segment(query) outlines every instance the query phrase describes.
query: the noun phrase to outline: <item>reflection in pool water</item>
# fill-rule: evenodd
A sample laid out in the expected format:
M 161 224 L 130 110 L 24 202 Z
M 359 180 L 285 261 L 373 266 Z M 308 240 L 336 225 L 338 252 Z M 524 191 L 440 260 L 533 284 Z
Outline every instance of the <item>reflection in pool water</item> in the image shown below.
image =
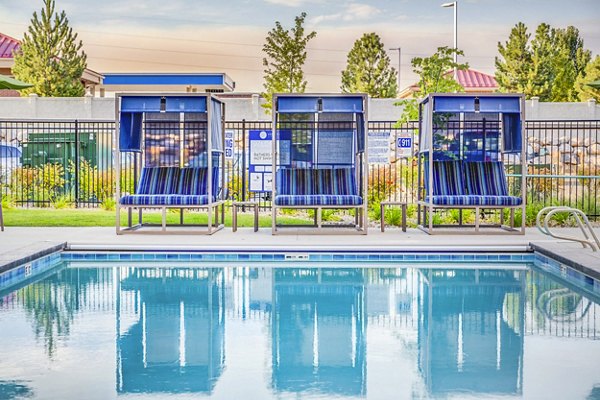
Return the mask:
M 113 398 L 130 394 L 143 397 L 203 395 L 213 398 L 465 398 L 587 398 L 599 392 L 600 308 L 597 298 L 538 270 L 512 265 L 511 270 L 432 268 L 288 268 L 230 267 L 214 268 L 152 265 L 136 266 L 79 265 L 73 262 L 29 285 L 0 295 L 0 393 L 10 393 L 13 398 Z M 562 378 L 576 368 L 580 372 L 567 381 Z

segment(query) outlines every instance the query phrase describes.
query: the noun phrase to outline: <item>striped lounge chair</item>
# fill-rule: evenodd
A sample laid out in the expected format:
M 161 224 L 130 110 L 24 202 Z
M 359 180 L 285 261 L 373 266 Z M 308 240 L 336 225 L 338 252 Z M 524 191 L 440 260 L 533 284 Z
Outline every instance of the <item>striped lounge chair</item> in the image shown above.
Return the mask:
M 424 200 L 419 202 L 420 206 L 425 206 L 424 215 L 426 207 L 439 208 L 475 208 L 475 229 L 479 232 L 479 210 L 494 208 L 498 209 L 509 208 L 511 212 L 510 228 L 514 227 L 514 208 L 520 208 L 523 204 L 522 198 L 509 195 L 507 181 L 502 162 L 473 162 L 451 161 L 433 161 L 433 195 L 429 194 L 428 174 L 429 164 L 425 162 L 425 195 Z M 432 221 L 430 221 L 429 230 L 432 231 Z
M 346 168 L 324 169 L 282 168 L 277 171 L 276 178 L 277 192 L 273 200 L 273 212 L 276 213 L 277 208 L 291 208 L 316 209 L 315 224 L 318 228 L 322 228 L 321 209 L 348 209 L 357 208 L 363 205 L 364 199 L 360 196 L 353 168 Z
M 213 194 L 211 199 L 208 193 L 208 168 L 198 167 L 183 168 L 175 167 L 146 167 L 142 170 L 135 194 L 123 196 L 120 200 L 120 207 L 127 208 L 131 213 L 131 209 L 156 208 L 163 209 L 163 231 L 165 227 L 165 213 L 167 208 L 202 208 L 217 205 L 217 193 L 219 193 L 219 177 L 218 168 L 213 168 L 212 181 Z

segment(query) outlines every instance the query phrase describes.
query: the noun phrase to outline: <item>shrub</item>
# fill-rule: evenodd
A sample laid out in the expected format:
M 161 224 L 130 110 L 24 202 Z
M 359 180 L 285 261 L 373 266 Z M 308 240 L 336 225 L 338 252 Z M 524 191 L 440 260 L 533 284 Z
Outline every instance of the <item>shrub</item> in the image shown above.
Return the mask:
M 72 207 L 73 203 L 71 199 L 71 196 L 67 195 L 60 195 L 50 200 L 51 203 L 54 209 L 62 209 Z

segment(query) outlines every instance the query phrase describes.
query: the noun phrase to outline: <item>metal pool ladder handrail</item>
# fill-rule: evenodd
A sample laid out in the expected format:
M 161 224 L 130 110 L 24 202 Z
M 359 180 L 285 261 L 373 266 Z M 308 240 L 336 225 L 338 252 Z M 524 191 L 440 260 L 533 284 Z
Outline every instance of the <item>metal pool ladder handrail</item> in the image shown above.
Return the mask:
M 536 218 L 536 224 L 538 229 L 543 233 L 552 237 L 581 243 L 584 248 L 588 246 L 595 252 L 600 250 L 600 242 L 593 229 L 586 214 L 582 211 L 578 209 L 566 206 L 549 206 L 540 210 Z M 558 235 L 550 231 L 548 224 L 553 215 L 562 212 L 567 212 L 574 217 L 585 238 L 583 239 L 570 236 L 564 236 Z M 542 226 L 541 219 L 545 214 L 545 217 Z

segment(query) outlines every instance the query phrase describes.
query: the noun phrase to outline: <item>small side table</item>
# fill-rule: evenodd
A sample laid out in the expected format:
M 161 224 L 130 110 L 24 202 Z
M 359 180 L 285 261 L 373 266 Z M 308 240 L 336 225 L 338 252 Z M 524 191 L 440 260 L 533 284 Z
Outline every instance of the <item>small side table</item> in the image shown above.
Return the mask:
M 254 232 L 258 232 L 259 210 L 257 202 L 249 201 L 234 201 L 232 204 L 232 231 L 235 232 L 237 231 L 237 217 L 238 207 L 252 207 L 254 214 Z
M 401 206 L 402 212 L 402 231 L 406 233 L 406 224 L 407 204 L 406 202 L 396 201 L 385 201 L 380 203 L 380 224 L 381 232 L 385 232 L 385 206 Z

